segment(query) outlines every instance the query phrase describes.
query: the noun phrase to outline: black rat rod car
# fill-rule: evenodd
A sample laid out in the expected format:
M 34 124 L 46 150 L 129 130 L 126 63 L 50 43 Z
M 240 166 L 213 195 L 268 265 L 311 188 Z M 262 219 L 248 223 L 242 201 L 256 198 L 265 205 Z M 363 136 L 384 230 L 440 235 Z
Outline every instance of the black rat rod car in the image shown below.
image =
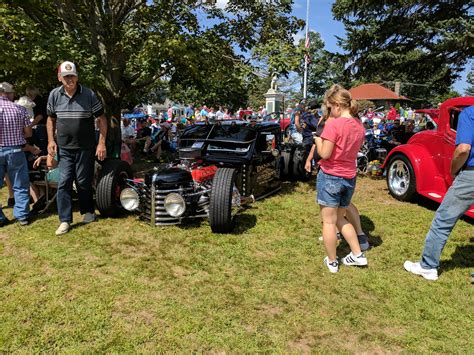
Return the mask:
M 129 180 L 129 187 L 122 190 L 120 198 L 123 208 L 129 211 L 138 211 L 141 217 L 153 226 L 162 225 L 179 224 L 185 219 L 201 217 L 208 217 L 212 231 L 216 233 L 226 233 L 232 231 L 234 216 L 244 205 L 277 192 L 281 187 L 280 177 L 282 136 L 279 123 L 273 122 L 222 121 L 214 124 L 195 124 L 185 129 L 180 138 L 179 149 L 179 160 L 169 164 L 159 166 L 145 174 L 144 180 Z

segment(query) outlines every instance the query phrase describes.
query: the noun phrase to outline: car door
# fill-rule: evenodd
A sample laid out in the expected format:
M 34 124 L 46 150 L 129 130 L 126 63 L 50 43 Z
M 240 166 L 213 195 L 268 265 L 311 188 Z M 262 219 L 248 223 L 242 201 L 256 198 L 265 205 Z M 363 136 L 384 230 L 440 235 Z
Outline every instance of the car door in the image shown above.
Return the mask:
M 446 182 L 446 189 L 452 184 L 452 177 L 450 171 L 451 162 L 452 158 L 455 148 L 456 135 L 459 116 L 462 108 L 454 107 L 448 108 L 449 115 L 449 119 L 446 123 L 446 128 L 443 135 L 443 144 L 442 142 L 440 157 L 441 155 L 441 163 L 443 176 Z
M 280 144 L 281 135 L 279 130 L 279 126 L 259 130 L 255 144 L 255 149 L 252 161 L 252 172 L 253 192 L 256 198 L 258 198 L 268 194 L 280 187 L 280 183 L 278 171 L 278 163 L 279 153 L 278 148 Z

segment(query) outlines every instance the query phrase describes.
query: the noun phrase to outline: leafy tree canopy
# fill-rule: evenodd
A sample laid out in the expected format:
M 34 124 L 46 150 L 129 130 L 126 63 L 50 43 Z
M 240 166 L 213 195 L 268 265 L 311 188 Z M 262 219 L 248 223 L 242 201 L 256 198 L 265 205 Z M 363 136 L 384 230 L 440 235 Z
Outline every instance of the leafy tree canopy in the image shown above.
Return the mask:
M 470 70 L 470 71 L 467 75 L 467 82 L 469 86 L 465 89 L 465 95 L 470 96 L 474 96 L 474 70 L 472 66 Z
M 61 60 L 73 60 L 80 68 L 80 77 L 82 82 L 99 92 L 109 113 L 117 113 L 125 101 L 150 92 L 161 92 L 166 88 L 170 94 L 184 99 L 201 96 L 205 99 L 213 101 L 221 100 L 221 93 L 226 101 L 243 94 L 243 83 L 249 63 L 242 54 L 250 53 L 257 59 L 266 59 L 270 66 L 269 70 L 285 73 L 288 66 L 279 58 L 283 53 L 273 47 L 288 49 L 293 43 L 292 35 L 301 28 L 302 22 L 289 15 L 292 2 L 284 1 L 265 2 L 242 0 L 229 1 L 225 11 L 212 5 L 204 5 L 200 2 L 164 0 L 158 1 L 134 0 L 9 0 L 0 5 L 0 27 L 4 33 L 0 40 L 5 52 L 11 55 L 0 58 L 1 76 L 14 82 L 22 80 L 31 84 L 49 87 L 56 82 L 54 71 Z
M 465 66 L 467 60 L 473 55 L 474 34 L 474 24 L 468 10 L 473 3 L 468 0 L 442 1 L 420 0 L 401 0 L 397 1 L 377 0 L 336 0 L 332 8 L 335 19 L 342 21 L 346 29 L 347 39 L 339 39 L 339 43 L 346 52 L 350 70 L 355 77 L 364 81 L 395 80 L 423 84 L 427 86 L 411 86 L 401 93 L 408 96 L 429 97 L 447 92 Z
M 308 74 L 308 97 L 321 97 L 324 93 L 332 84 L 337 83 L 345 86 L 349 86 L 350 82 L 347 76 L 344 72 L 345 58 L 341 55 L 330 52 L 324 49 L 325 45 L 318 32 L 309 31 L 310 45 L 308 52 L 310 59 Z M 298 63 L 297 72 L 302 78 L 304 74 L 304 56 L 300 55 L 298 58 Z M 304 51 L 305 39 L 300 39 L 298 47 Z

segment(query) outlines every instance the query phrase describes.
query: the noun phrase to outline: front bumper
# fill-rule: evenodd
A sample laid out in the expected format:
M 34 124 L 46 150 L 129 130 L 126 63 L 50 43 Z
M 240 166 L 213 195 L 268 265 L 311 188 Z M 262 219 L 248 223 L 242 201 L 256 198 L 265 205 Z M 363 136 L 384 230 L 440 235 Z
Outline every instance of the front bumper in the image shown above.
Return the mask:
M 159 188 L 154 185 L 149 186 L 142 186 L 140 189 L 140 205 L 138 210 L 140 214 L 140 218 L 153 226 L 163 225 L 173 225 L 180 224 L 184 219 L 197 218 L 207 218 L 209 209 L 209 194 L 204 191 L 195 192 L 193 187 L 170 189 Z M 167 211 L 164 204 L 165 198 L 171 193 L 176 193 L 182 196 L 186 203 L 186 211 L 179 217 L 172 217 Z

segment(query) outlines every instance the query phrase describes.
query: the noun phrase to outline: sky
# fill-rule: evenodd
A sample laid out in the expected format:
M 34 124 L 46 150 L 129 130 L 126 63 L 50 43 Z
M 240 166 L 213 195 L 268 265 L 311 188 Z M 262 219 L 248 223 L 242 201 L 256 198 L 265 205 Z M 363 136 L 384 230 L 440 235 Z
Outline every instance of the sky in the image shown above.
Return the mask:
M 334 1 L 332 0 L 310 0 L 309 30 L 319 32 L 325 43 L 326 49 L 332 52 L 341 52 L 341 50 L 338 46 L 336 36 L 345 37 L 345 32 L 344 27 L 341 22 L 335 21 L 332 16 L 331 8 Z M 462 74 L 460 79 L 454 83 L 454 89 L 462 94 L 467 87 L 467 73 L 469 72 L 469 68 L 474 65 L 474 61 L 471 60 L 466 67 L 466 69 Z M 306 8 L 307 4 L 306 0 L 294 0 L 293 7 L 293 15 L 304 20 L 306 19 Z M 217 6 L 224 7 L 228 0 L 217 0 Z M 295 40 L 299 40 L 300 38 L 304 38 L 305 34 L 304 30 L 295 36 Z

